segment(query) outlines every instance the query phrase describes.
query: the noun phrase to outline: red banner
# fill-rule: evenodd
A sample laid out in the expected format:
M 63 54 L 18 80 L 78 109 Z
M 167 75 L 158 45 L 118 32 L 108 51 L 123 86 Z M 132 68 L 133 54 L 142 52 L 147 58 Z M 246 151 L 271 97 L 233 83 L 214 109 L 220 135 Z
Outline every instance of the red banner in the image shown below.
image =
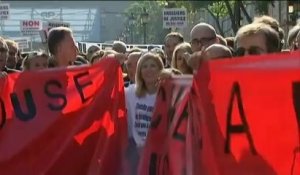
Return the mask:
M 188 97 L 192 83 L 192 76 L 188 76 L 184 77 L 178 77 L 170 81 L 166 81 L 164 85 L 160 87 L 157 98 L 156 107 L 152 119 L 151 128 L 148 133 L 147 139 L 141 160 L 140 159 L 139 174 L 148 175 L 175 174 L 182 174 L 182 170 L 186 165 L 185 153 L 186 149 L 186 138 L 188 113 L 187 112 L 187 103 Z
M 195 78 L 199 96 L 203 122 L 201 130 L 203 146 L 201 152 L 205 170 L 209 175 L 220 174 L 231 175 L 240 174 L 273 175 L 271 174 L 285 175 L 289 174 L 293 175 L 300 174 L 300 138 L 299 133 L 300 113 L 300 53 L 293 54 L 269 55 L 244 59 L 227 60 L 208 63 L 202 67 Z M 211 158 L 206 160 L 207 156 Z
M 275 174 L 282 175 L 296 175 L 300 174 L 300 71 L 300 53 L 272 55 L 236 59 L 215 61 L 204 63 L 194 80 L 193 87 L 180 95 L 171 87 L 179 87 L 180 82 L 172 81 L 162 87 L 159 93 L 156 110 L 152 120 L 152 127 L 149 132 L 143 156 L 140 163 L 139 174 L 148 175 L 173 175 L 177 174 L 200 175 L 271 175 Z
M 122 74 L 118 61 L 114 59 L 104 59 L 98 64 L 91 67 L 79 67 L 71 69 L 61 69 L 19 73 L 12 74 L 0 81 L 0 157 L 0 175 L 15 175 L 20 174 L 27 175 L 39 174 L 64 175 L 68 174 L 77 175 L 88 174 L 92 175 L 97 174 L 104 174 L 117 175 L 121 173 L 123 153 L 126 146 L 127 138 L 127 126 L 125 114 L 124 93 Z

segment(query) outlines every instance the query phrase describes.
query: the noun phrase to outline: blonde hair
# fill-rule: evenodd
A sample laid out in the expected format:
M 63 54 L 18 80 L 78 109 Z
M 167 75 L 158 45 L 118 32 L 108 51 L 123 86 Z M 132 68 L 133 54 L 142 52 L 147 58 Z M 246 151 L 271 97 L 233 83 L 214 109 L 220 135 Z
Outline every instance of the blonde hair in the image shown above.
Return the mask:
M 145 96 L 147 91 L 145 82 L 144 81 L 141 74 L 142 67 L 145 62 L 149 60 L 153 60 L 158 66 L 160 71 L 162 71 L 164 67 L 163 64 L 163 63 L 159 55 L 149 52 L 148 52 L 141 56 L 137 64 L 137 68 L 135 80 L 136 84 L 136 92 L 135 92 L 138 97 L 143 97 Z
M 175 48 L 173 54 L 171 63 L 171 67 L 176 68 L 174 69 L 178 69 L 177 61 L 178 59 L 178 52 L 182 50 L 188 52 L 190 54 L 192 54 L 193 53 L 191 47 L 191 45 L 189 43 L 185 42 L 184 43 L 178 44 Z M 192 73 L 192 71 L 193 73 L 192 68 L 190 68 L 186 62 L 187 61 L 183 61 L 185 62 L 187 67 L 188 67 L 190 72 Z
M 9 45 L 18 49 L 18 43 L 13 40 L 9 39 L 7 39 L 4 41 L 8 44 L 6 45 Z
M 30 69 L 30 64 L 32 60 L 37 58 L 38 57 L 42 57 L 47 59 L 47 61 L 49 61 L 49 57 L 46 53 L 42 52 L 31 52 L 33 53 L 29 53 L 29 55 L 23 59 L 22 64 L 22 69 L 25 70 L 30 70 L 31 68 Z
M 4 47 L 8 49 L 8 47 L 5 39 L 0 36 L 0 42 L 2 42 Z

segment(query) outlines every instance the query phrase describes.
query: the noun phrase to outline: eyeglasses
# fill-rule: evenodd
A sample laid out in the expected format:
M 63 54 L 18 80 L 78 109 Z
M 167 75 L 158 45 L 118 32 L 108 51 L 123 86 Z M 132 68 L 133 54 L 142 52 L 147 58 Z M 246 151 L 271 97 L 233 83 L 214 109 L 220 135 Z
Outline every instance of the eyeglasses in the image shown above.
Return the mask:
M 3 53 L 8 52 L 8 49 L 4 47 L 0 47 L 0 53 Z
M 259 55 L 265 52 L 264 50 L 258 47 L 254 46 L 253 46 L 248 49 L 243 48 L 241 47 L 236 49 L 235 52 L 235 56 L 244 56 L 247 50 L 247 53 L 250 55 Z
M 198 39 L 194 38 L 196 39 L 191 39 L 193 40 L 189 43 L 192 45 L 200 45 L 198 44 L 204 45 L 208 43 L 210 41 L 216 38 L 217 37 L 203 37 L 205 38 Z

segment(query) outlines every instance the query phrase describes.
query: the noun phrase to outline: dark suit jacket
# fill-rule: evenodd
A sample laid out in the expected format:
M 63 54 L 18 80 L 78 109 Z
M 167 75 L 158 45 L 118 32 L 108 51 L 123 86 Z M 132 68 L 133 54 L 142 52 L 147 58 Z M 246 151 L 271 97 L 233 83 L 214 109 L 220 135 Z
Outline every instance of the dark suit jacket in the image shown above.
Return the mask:
M 5 68 L 1 70 L 5 72 L 8 74 L 17 72 L 21 72 L 19 70 L 7 68 L 8 67 L 3 67 Z

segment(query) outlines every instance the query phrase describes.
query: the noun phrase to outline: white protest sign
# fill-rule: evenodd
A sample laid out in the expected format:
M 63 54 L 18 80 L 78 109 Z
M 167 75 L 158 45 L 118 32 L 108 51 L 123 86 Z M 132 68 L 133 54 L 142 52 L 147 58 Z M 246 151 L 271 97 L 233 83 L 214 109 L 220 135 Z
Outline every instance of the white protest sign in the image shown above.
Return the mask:
M 17 44 L 18 42 L 18 46 L 20 50 L 27 49 L 29 48 L 29 43 L 28 45 L 30 38 L 23 37 L 25 38 L 13 38 L 13 39 Z
M 185 8 L 166 8 L 164 9 L 163 10 L 163 28 L 183 28 L 187 26 L 187 12 Z
M 39 31 L 42 30 L 42 21 L 40 20 L 22 20 L 20 23 L 20 29 L 23 35 L 39 35 Z
M 9 4 L 5 3 L 0 3 L 0 20 L 8 20 L 9 18 L 10 13 L 9 12 L 10 7 Z
M 44 28 L 48 31 L 53 28 L 56 27 L 68 27 L 69 28 L 70 27 L 70 23 L 66 22 L 56 21 L 48 21 L 46 24 L 46 28 Z

